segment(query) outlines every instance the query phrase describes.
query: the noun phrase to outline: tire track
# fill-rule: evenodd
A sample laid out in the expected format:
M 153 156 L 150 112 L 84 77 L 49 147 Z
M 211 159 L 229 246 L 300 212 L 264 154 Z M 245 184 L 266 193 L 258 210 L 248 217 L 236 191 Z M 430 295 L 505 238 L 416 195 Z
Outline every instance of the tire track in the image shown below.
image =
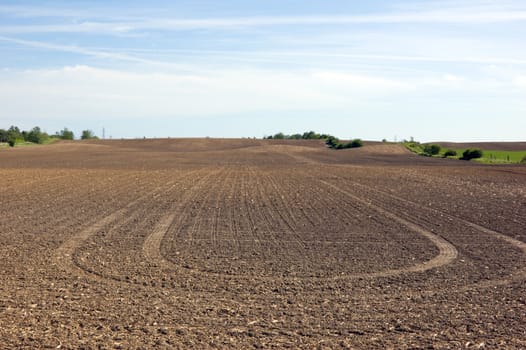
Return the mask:
M 443 266 L 449 264 L 457 258 L 458 252 L 456 248 L 450 243 L 441 237 L 413 223 L 406 220 L 387 210 L 368 202 L 361 198 L 329 182 L 322 180 L 319 181 L 327 186 L 328 186 L 362 204 L 377 211 L 382 215 L 399 223 L 405 226 L 411 230 L 429 239 L 439 250 L 439 254 L 431 260 L 408 267 L 404 268 L 382 271 L 369 274 L 365 274 L 369 277 L 388 277 L 408 273 L 417 273 Z
M 389 277 L 411 273 L 418 273 L 449 264 L 456 259 L 458 252 L 454 246 L 444 239 L 423 228 L 400 217 L 380 207 L 370 203 L 357 196 L 334 185 L 325 181 L 320 181 L 325 185 L 334 189 L 352 198 L 356 201 L 378 212 L 385 217 L 395 221 L 430 240 L 439 249 L 439 254 L 432 259 L 412 266 L 396 269 L 392 269 L 370 273 L 355 273 L 324 277 L 308 276 L 248 276 L 244 274 L 230 274 L 211 272 L 193 269 L 187 270 L 193 273 L 208 276 L 248 278 L 252 279 L 273 281 L 278 280 L 297 280 L 305 279 L 317 281 L 326 281 L 376 278 Z M 151 257 L 158 260 L 163 259 L 160 253 L 160 245 L 162 238 L 166 232 L 171 219 L 175 217 L 174 213 L 165 219 L 154 232 L 155 236 L 148 241 L 149 242 L 145 249 L 147 254 Z M 168 263 L 179 265 L 175 262 L 169 261 Z M 276 242 L 273 238 L 272 242 Z M 257 243 L 261 243 L 259 239 Z M 293 242 L 298 243 L 294 239 Z M 165 259 L 162 263 L 166 263 Z
M 461 288 L 461 290 L 468 290 L 474 287 L 478 287 L 485 288 L 493 287 L 510 284 L 515 281 L 522 280 L 526 279 L 526 268 L 522 268 L 516 273 L 504 278 L 487 281 L 483 281 Z M 511 237 L 479 225 L 465 220 L 464 219 L 456 218 L 467 225 L 472 227 L 477 230 L 494 236 L 499 239 L 504 241 L 517 248 L 521 250 L 526 257 L 526 243 L 515 239 Z
M 512 246 L 521 250 L 524 256 L 526 256 L 526 243 L 506 235 L 485 227 L 434 208 L 424 207 L 414 202 L 387 192 L 365 185 L 355 182 L 352 183 L 365 189 L 394 199 L 400 202 L 403 202 L 411 206 L 431 212 L 436 215 L 439 215 L 461 223 L 474 229 L 480 232 L 485 233 L 509 244 Z M 526 279 L 526 267 L 525 267 L 506 277 L 473 283 L 459 289 L 459 291 L 466 291 L 477 287 L 484 288 L 496 287 L 497 286 L 511 284 L 512 282 Z
M 429 231 L 394 214 L 330 183 L 325 181 L 320 182 L 350 197 L 354 200 L 386 217 L 399 223 L 411 230 L 427 238 L 438 248 L 439 254 L 432 259 L 412 266 L 369 273 L 350 273 L 334 276 L 248 276 L 244 274 L 230 274 L 206 271 L 195 269 L 184 269 L 190 272 L 203 275 L 248 278 L 253 278 L 264 280 L 308 279 L 317 280 L 342 280 L 362 278 L 372 278 L 389 277 L 409 273 L 418 273 L 449 264 L 457 257 L 458 253 L 455 247 L 445 240 Z M 182 229 L 181 224 L 189 214 L 184 214 L 188 209 L 182 204 L 179 208 L 159 221 L 159 223 L 145 241 L 143 248 L 144 255 L 150 260 L 155 262 L 161 266 L 174 266 L 181 267 L 179 262 L 163 257 L 161 250 L 161 246 L 163 239 L 169 231 L 176 227 L 178 231 Z M 213 243 L 217 244 L 218 240 L 216 231 L 211 238 L 199 238 L 195 228 L 202 226 L 196 221 L 191 229 L 192 233 L 191 240 Z M 235 238 L 235 242 L 252 242 L 261 246 L 263 241 L 269 241 L 276 245 L 277 232 L 273 231 L 271 240 L 260 237 L 254 240 Z M 270 230 L 269 222 L 273 220 L 286 221 L 285 217 L 269 217 L 264 213 L 260 213 L 265 222 L 265 227 Z M 192 198 L 198 195 L 198 190 L 188 191 L 194 196 L 183 200 L 182 203 L 190 203 Z M 293 226 L 284 225 L 288 237 L 292 234 Z M 243 208 L 248 212 L 249 220 L 254 225 L 248 204 Z M 291 242 L 298 244 L 299 236 L 293 236 Z M 199 214 L 203 213 L 204 201 L 199 209 Z M 271 202 L 269 198 L 264 198 L 264 202 Z M 200 221 L 202 217 L 198 215 L 195 220 Z M 268 209 L 277 209 L 273 204 Z M 243 186 L 245 191 L 245 197 L 247 194 L 247 187 Z M 206 197 L 210 196 L 211 189 Z M 237 235 L 243 234 L 237 231 Z
M 143 195 L 119 209 L 106 216 L 94 223 L 88 226 L 62 243 L 56 250 L 54 255 L 54 259 L 58 267 L 70 273 L 102 280 L 117 280 L 117 279 L 105 276 L 99 273 L 93 271 L 89 271 L 76 263 L 74 259 L 74 253 L 84 242 L 104 228 L 113 225 L 121 225 L 133 217 L 132 213 L 138 210 L 133 207 L 141 206 L 146 199 L 151 198 L 157 198 L 164 193 L 166 184 L 165 186 L 159 187 Z M 178 182 L 176 179 L 170 183 Z
M 74 252 L 87 240 L 105 227 L 124 218 L 128 212 L 129 208 L 141 200 L 137 200 L 129 205 L 114 212 L 106 216 L 100 220 L 84 229 L 64 242 L 55 252 L 55 260 L 58 266 L 68 272 L 74 274 L 80 274 L 84 276 L 92 274 L 78 266 L 74 263 L 73 256 Z
M 179 205 L 169 214 L 162 218 L 145 240 L 142 249 L 143 253 L 147 260 L 153 262 L 162 267 L 181 267 L 178 263 L 164 257 L 161 251 L 162 242 L 167 233 L 175 227 L 176 231 L 180 231 L 182 227 L 181 223 L 185 222 L 189 215 L 188 210 L 189 205 L 195 200 L 200 193 L 199 188 L 211 178 L 222 171 L 222 169 L 215 172 L 210 171 L 184 192 Z M 198 212 L 201 213 L 205 204 L 203 200 Z M 196 222 L 190 230 L 192 235 L 195 230 Z

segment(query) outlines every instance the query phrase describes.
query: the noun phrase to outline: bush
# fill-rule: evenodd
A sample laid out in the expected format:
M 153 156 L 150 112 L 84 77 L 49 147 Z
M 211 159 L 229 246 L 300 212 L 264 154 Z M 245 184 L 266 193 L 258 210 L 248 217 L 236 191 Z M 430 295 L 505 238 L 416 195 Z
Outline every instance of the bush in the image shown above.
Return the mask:
M 428 155 L 436 155 L 440 153 L 441 148 L 439 145 L 433 144 L 427 144 L 426 146 L 425 144 L 423 151 Z
M 363 145 L 363 141 L 360 139 L 355 139 L 350 142 L 350 144 L 351 148 L 355 148 L 362 147 Z
M 313 131 L 307 131 L 309 132 L 304 132 L 302 136 L 303 139 L 320 139 L 321 137 L 320 135 Z
M 341 143 L 338 139 L 338 138 L 332 136 L 328 136 L 330 137 L 326 140 L 326 143 L 330 148 L 335 149 L 344 149 L 362 147 L 363 145 L 363 141 L 359 139 L 355 139 L 349 142 L 345 143 Z
M 520 163 L 526 163 L 526 156 L 524 156 L 521 161 Z
M 42 132 L 40 128 L 39 127 L 35 127 L 30 131 L 28 132 L 26 137 L 25 140 L 26 141 L 38 144 L 42 144 L 48 137 L 47 133 Z
M 333 136 L 329 136 L 331 137 L 327 138 L 326 142 L 325 142 L 329 147 L 334 148 L 339 144 L 339 139 Z
M 66 140 L 73 140 L 74 138 L 74 133 L 66 128 L 65 128 L 55 135 L 57 136 L 61 139 Z
M 81 138 L 82 140 L 97 139 L 97 138 L 94 134 L 92 130 L 87 129 L 82 131 Z
M 483 151 L 479 149 L 468 149 L 464 151 L 461 159 L 464 160 L 468 160 L 480 158 L 483 156 Z
M 457 156 L 457 152 L 455 150 L 447 149 L 444 154 L 444 158 L 446 158 L 452 156 Z
M 9 138 L 8 143 L 10 147 L 14 147 L 16 143 L 15 139 L 10 139 Z

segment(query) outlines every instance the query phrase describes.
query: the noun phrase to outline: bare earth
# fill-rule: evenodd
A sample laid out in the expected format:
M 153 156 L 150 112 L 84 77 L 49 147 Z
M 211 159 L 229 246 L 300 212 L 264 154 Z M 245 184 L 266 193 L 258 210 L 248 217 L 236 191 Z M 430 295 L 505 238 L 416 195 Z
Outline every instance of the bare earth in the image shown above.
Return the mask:
M 173 348 L 500 348 L 515 349 L 526 348 L 526 166 L 488 166 L 415 156 L 398 145 L 371 144 L 359 149 L 337 151 L 326 149 L 321 141 L 178 139 L 114 141 L 64 142 L 47 146 L 0 150 L 0 348 L 126 349 Z

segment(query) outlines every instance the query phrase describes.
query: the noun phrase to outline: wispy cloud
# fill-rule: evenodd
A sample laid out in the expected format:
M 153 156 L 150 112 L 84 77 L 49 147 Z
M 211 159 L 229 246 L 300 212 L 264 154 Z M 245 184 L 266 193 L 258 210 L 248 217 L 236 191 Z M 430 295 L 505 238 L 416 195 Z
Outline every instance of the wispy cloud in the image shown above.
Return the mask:
M 267 63 L 301 64 L 307 58 L 321 58 L 354 59 L 362 61 L 425 62 L 433 63 L 502 64 L 526 65 L 526 59 L 480 56 L 465 57 L 461 56 L 429 56 L 407 55 L 361 54 L 344 53 L 321 51 L 249 51 L 227 50 L 198 50 L 142 49 L 138 50 L 123 48 L 119 50 L 108 48 L 87 48 L 76 46 L 55 44 L 46 42 L 25 40 L 10 37 L 0 36 L 0 41 L 3 41 L 25 46 L 47 50 L 68 52 L 105 59 L 142 63 L 152 65 L 183 69 L 191 69 L 188 65 L 174 63 L 173 61 L 144 58 L 127 53 L 135 51 L 142 54 L 169 55 L 181 55 L 200 56 L 205 55 L 209 59 L 230 60 L 246 62 Z
M 89 20 L 76 23 L 56 23 L 36 25 L 0 25 L 0 33 L 48 33 L 52 32 L 67 33 L 119 33 L 133 31 L 155 30 L 160 31 L 206 29 L 224 29 L 273 26 L 285 25 L 289 26 L 322 25 L 386 24 L 414 23 L 471 24 L 477 24 L 507 22 L 526 21 L 526 11 L 492 11 L 474 12 L 468 11 L 454 12 L 446 10 L 437 11 L 357 15 L 298 16 L 241 17 L 180 19 L 172 18 L 141 19 L 124 21 L 115 20 L 105 21 Z
M 52 17 L 78 17 L 84 14 L 78 11 L 67 9 L 60 8 L 55 8 L 32 6 L 10 5 L 0 5 L 0 14 L 7 15 L 12 17 L 27 18 Z
M 10 37 L 0 36 L 0 41 L 8 42 L 29 47 L 41 49 L 73 53 L 103 59 L 108 59 L 120 61 L 124 61 L 151 65 L 162 66 L 171 68 L 185 70 L 190 68 L 188 66 L 171 62 L 167 62 L 156 60 L 147 59 L 131 55 L 125 53 L 85 48 L 77 46 L 67 45 L 62 45 L 45 42 L 19 39 Z

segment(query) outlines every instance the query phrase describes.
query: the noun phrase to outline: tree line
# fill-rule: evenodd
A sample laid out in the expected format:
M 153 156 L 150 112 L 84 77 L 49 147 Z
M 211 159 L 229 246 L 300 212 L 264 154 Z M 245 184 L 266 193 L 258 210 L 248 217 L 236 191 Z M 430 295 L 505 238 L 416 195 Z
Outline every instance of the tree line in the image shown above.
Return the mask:
M 264 139 L 310 139 L 308 140 L 317 139 L 328 139 L 332 137 L 334 137 L 328 134 L 320 134 L 313 131 L 307 131 L 302 134 L 299 133 L 290 135 L 285 134 L 281 132 L 276 133 L 276 134 L 264 137 Z
M 341 142 L 337 137 L 327 134 L 320 134 L 313 131 L 307 131 L 302 134 L 298 133 L 297 134 L 287 135 L 281 132 L 269 136 L 265 136 L 264 139 L 293 139 L 298 140 L 302 139 L 311 140 L 325 140 L 326 145 L 330 148 L 335 149 L 341 149 L 362 147 L 364 142 L 360 139 L 354 139 L 348 142 Z
M 30 142 L 28 143 L 43 144 L 56 139 L 67 140 L 74 140 L 75 136 L 73 132 L 67 128 L 65 128 L 51 135 L 41 130 L 41 127 L 36 126 L 30 130 L 22 130 L 17 126 L 12 126 L 8 129 L 0 129 L 0 143 L 8 143 L 12 147 L 19 143 Z M 97 139 L 97 136 L 90 130 L 83 130 L 80 139 Z
M 444 158 L 453 157 L 457 157 L 457 151 L 452 149 L 447 149 L 443 150 L 440 145 L 427 143 L 428 144 L 422 144 L 419 142 L 413 140 L 409 142 L 405 141 L 402 143 L 410 150 L 420 155 L 431 157 L 437 156 L 441 156 Z M 457 159 L 464 160 L 468 160 L 482 158 L 484 153 L 481 149 L 477 148 L 470 148 L 463 151 L 462 156 Z

